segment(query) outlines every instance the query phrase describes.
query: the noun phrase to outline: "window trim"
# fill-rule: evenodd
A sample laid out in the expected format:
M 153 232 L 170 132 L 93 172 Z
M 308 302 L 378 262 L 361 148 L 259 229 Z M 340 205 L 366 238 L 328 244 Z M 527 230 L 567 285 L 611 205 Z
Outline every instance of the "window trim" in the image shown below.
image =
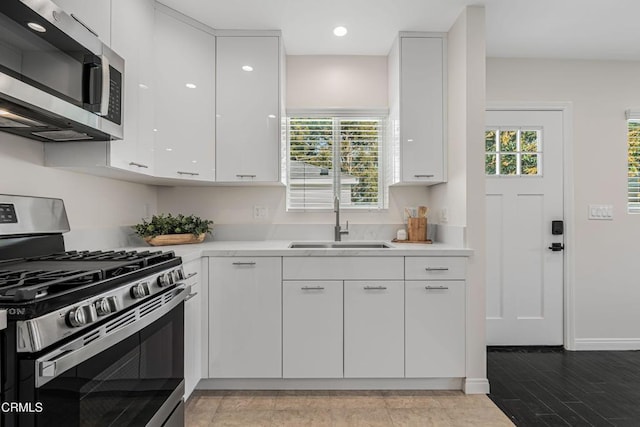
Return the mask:
M 341 206 L 339 210 L 350 212 L 383 212 L 389 210 L 387 194 L 389 190 L 385 179 L 387 150 L 384 144 L 388 144 L 389 108 L 342 108 L 338 107 L 328 108 L 295 108 L 287 109 L 282 121 L 283 133 L 285 141 L 282 152 L 282 182 L 287 188 L 285 196 L 285 208 L 287 212 L 303 212 L 314 213 L 333 212 L 333 208 L 289 207 L 288 187 L 289 177 L 289 145 L 290 139 L 289 130 L 289 119 L 292 117 L 325 118 L 329 117 L 334 118 L 377 118 L 382 119 L 386 122 L 383 132 L 383 146 L 379 147 L 378 171 L 379 175 L 379 195 L 382 199 L 382 207 L 364 206 Z

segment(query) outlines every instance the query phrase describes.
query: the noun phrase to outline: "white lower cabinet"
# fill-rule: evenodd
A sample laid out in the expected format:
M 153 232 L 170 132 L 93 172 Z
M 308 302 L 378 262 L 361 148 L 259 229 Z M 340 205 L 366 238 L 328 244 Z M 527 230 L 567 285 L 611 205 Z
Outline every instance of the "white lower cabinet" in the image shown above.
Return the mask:
M 349 378 L 404 378 L 404 281 L 344 281 L 344 377 Z
M 212 284 L 210 288 L 209 363 L 209 377 L 214 378 L 282 378 L 282 319 L 282 290 L 281 257 L 211 257 L 209 263 L 209 272 Z
M 283 286 L 283 378 L 343 378 L 343 285 L 342 281 L 284 281 Z
M 465 281 L 406 281 L 405 287 L 405 373 L 407 378 L 464 377 L 465 373 Z
M 186 278 L 184 283 L 191 286 L 190 294 L 186 297 L 184 305 L 184 355 L 185 401 L 189 397 L 202 377 L 202 340 L 201 336 L 202 332 L 202 319 L 206 312 L 203 308 L 202 287 L 202 279 L 201 258 L 184 264 L 183 268 Z

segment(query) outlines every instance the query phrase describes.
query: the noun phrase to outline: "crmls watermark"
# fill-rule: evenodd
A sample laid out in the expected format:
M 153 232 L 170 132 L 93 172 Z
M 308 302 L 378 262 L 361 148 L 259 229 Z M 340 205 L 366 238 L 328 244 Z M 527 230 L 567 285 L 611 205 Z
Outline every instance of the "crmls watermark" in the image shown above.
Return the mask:
M 43 404 L 40 402 L 2 402 L 0 405 L 0 411 L 3 413 L 39 413 L 43 412 Z

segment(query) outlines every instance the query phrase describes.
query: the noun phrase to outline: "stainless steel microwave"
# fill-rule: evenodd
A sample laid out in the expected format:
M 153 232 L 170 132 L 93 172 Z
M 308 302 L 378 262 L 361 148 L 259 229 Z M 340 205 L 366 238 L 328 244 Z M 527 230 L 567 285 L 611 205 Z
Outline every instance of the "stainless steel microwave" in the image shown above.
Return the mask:
M 0 130 L 42 141 L 99 141 L 123 139 L 123 110 L 124 60 L 100 41 L 96 34 L 76 17 L 65 12 L 50 0 L 0 0 Z

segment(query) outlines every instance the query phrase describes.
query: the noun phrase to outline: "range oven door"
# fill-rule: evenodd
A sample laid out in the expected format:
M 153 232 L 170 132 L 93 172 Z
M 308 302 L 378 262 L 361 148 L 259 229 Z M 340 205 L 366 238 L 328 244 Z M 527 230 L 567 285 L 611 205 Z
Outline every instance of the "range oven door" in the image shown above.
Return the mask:
M 183 288 L 176 288 L 166 293 L 160 294 L 151 300 L 54 351 L 33 360 L 20 362 L 30 366 L 33 377 L 20 382 L 20 402 L 34 402 L 35 413 L 23 413 L 19 415 L 19 426 L 66 426 L 70 427 L 79 426 L 162 426 L 177 419 L 182 426 L 184 383 L 183 375 L 184 353 L 184 298 L 188 291 Z M 38 402 L 42 411 L 38 413 Z

